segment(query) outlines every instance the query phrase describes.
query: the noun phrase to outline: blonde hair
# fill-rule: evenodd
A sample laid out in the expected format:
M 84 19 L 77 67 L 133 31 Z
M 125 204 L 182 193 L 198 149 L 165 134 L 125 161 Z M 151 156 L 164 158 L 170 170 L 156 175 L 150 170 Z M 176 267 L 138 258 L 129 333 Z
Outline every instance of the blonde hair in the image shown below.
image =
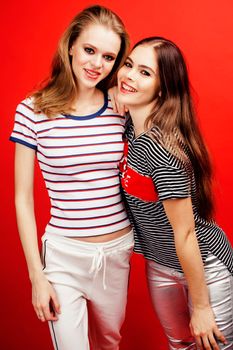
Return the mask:
M 86 27 L 91 24 L 100 24 L 112 30 L 120 37 L 121 41 L 120 51 L 119 52 L 111 72 L 106 78 L 97 85 L 97 89 L 106 90 L 116 83 L 116 75 L 118 70 L 125 60 L 129 47 L 129 38 L 123 23 L 119 17 L 113 12 L 107 8 L 97 5 L 86 8 L 75 16 L 71 23 L 63 34 L 59 42 L 58 48 L 53 59 L 51 73 L 44 87 L 33 93 L 32 96 L 34 99 L 34 109 L 36 113 L 42 112 L 49 117 L 52 117 L 58 114 L 69 112 L 72 104 L 76 96 L 77 90 L 75 80 L 72 69 L 69 51 L 75 41 Z

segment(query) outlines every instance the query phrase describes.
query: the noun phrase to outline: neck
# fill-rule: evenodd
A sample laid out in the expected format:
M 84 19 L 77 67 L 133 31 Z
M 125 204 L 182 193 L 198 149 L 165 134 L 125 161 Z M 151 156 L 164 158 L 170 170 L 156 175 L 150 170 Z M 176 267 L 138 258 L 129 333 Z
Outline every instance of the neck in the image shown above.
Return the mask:
M 84 111 L 82 110 L 87 108 L 87 105 L 89 109 L 92 104 L 93 106 L 101 104 L 102 102 L 103 97 L 101 96 L 103 95 L 101 91 L 96 88 L 91 89 L 87 89 L 83 88 L 83 89 L 78 88 L 77 92 L 76 97 L 72 105 L 72 110 L 77 112 Z
M 148 104 L 145 106 L 128 106 L 129 111 L 134 127 L 135 132 L 135 136 L 137 136 L 142 133 L 146 131 L 147 131 L 145 127 L 145 122 L 147 118 L 150 114 L 151 113 L 154 102 L 149 104 Z
M 86 88 L 79 88 L 78 86 L 76 97 L 75 103 L 80 103 L 80 101 L 89 101 L 89 102 L 98 94 L 96 93 L 100 91 L 95 88 L 90 89 Z

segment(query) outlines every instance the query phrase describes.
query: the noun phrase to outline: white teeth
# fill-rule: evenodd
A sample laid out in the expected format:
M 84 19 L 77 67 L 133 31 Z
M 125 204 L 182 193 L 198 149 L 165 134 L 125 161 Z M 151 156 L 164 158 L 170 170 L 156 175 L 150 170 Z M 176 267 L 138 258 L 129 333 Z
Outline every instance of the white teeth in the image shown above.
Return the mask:
M 92 72 L 86 69 L 86 72 L 90 75 L 94 77 L 96 77 L 100 74 L 93 72 Z
M 136 92 L 137 90 L 129 86 L 124 83 L 122 83 L 122 85 L 123 89 L 128 91 L 131 92 Z

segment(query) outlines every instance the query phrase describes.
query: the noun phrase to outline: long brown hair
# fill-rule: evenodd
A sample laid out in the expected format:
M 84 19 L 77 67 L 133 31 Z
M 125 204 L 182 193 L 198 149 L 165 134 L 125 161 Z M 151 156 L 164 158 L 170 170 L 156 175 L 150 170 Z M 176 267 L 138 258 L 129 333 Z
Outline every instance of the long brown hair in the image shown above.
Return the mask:
M 213 215 L 212 178 L 212 168 L 207 149 L 200 131 L 194 109 L 190 90 L 190 86 L 187 69 L 183 55 L 180 49 L 171 41 L 161 37 L 149 37 L 138 42 L 133 48 L 142 45 L 149 45 L 153 47 L 156 52 L 158 68 L 158 72 L 160 81 L 160 92 L 156 99 L 155 107 L 151 114 L 146 121 L 146 127 L 155 125 L 159 127 L 163 135 L 166 135 L 169 140 L 176 138 L 176 149 L 183 142 L 188 148 L 189 157 L 193 167 L 196 181 L 197 195 L 197 204 L 200 215 L 207 220 L 211 220 Z
M 77 93 L 75 79 L 72 71 L 71 62 L 69 51 L 75 41 L 86 27 L 91 24 L 100 24 L 112 30 L 120 37 L 121 41 L 120 51 L 119 52 L 111 72 L 106 78 L 97 85 L 97 89 L 106 90 L 116 83 L 116 75 L 117 71 L 124 62 L 129 46 L 129 38 L 123 23 L 119 17 L 113 12 L 107 8 L 97 5 L 85 9 L 74 17 L 74 18 L 62 36 L 59 43 L 58 48 L 52 61 L 51 74 L 44 87 L 37 91 L 32 95 L 34 98 L 34 106 L 35 112 L 42 112 L 49 117 L 52 117 L 60 113 L 64 113 L 70 111 L 71 105 L 75 98 Z

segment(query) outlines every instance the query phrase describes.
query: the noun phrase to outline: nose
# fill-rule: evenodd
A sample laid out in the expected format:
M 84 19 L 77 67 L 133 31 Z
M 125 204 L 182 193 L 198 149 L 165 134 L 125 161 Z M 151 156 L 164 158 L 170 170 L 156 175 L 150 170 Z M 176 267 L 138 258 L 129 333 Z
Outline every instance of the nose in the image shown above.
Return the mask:
M 92 63 L 93 67 L 97 68 L 95 69 L 101 68 L 103 64 L 102 59 L 102 55 L 95 55 L 92 60 Z
M 126 78 L 132 81 L 135 81 L 136 77 L 136 73 L 134 69 L 133 68 L 129 70 L 126 74 Z

